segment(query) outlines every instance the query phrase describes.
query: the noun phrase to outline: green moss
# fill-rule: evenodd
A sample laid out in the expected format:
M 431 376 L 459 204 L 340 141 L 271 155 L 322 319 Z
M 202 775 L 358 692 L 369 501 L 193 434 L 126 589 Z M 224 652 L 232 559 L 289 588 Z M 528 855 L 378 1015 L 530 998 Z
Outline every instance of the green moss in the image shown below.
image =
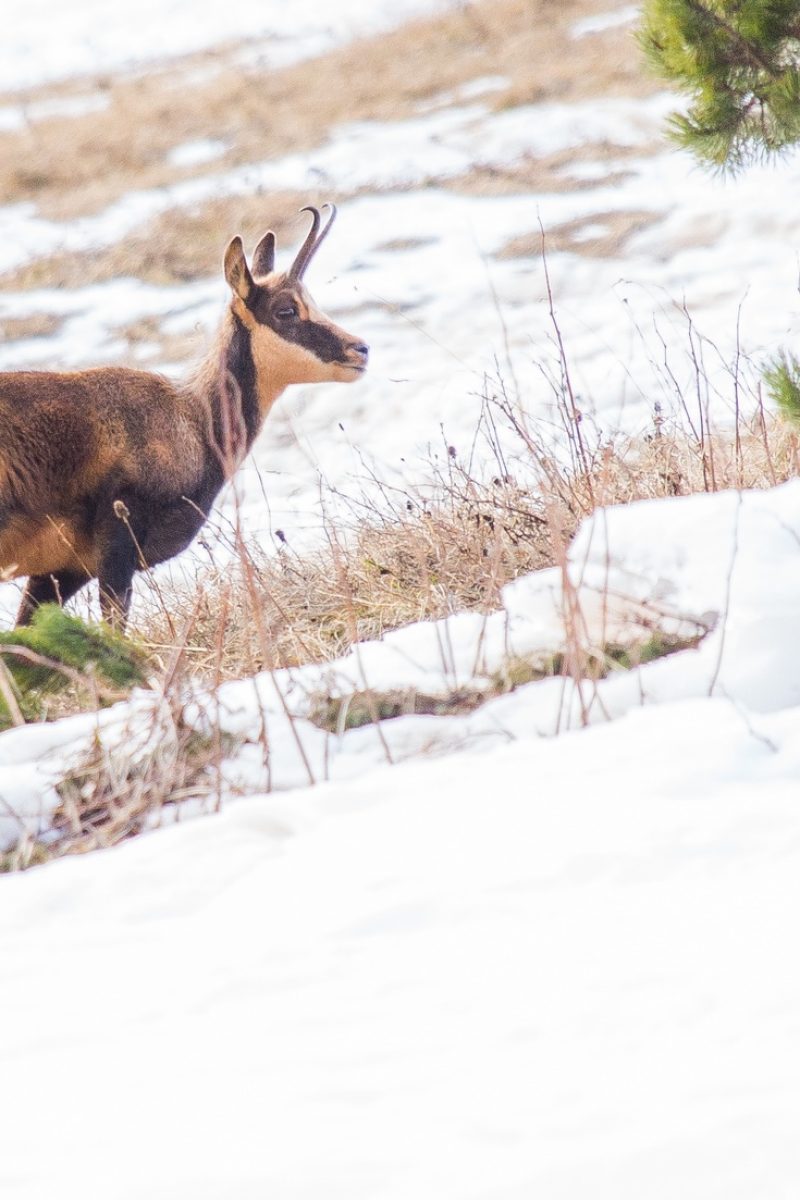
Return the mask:
M 43 605 L 35 612 L 31 625 L 0 633 L 0 656 L 22 715 L 29 721 L 40 718 L 43 697 L 75 684 L 77 675 L 85 677 L 88 685 L 93 678 L 120 691 L 145 682 L 145 656 L 133 643 L 104 625 L 90 625 L 55 605 Z M 0 698 L 0 728 L 8 726 L 11 719 L 6 702 Z M 29 658 L 15 652 L 16 648 L 30 652 L 36 658 Z
M 465 688 L 456 690 L 445 696 L 434 696 L 409 689 L 399 689 L 386 692 L 358 692 L 346 697 L 320 696 L 311 708 L 309 719 L 319 727 L 335 733 L 406 715 L 458 715 L 471 712 L 493 694 L 492 690 Z
M 682 650 L 696 648 L 702 637 L 679 637 L 666 635 L 659 631 L 654 631 L 648 641 L 632 647 L 607 646 L 605 652 L 606 675 L 616 668 L 626 670 L 630 670 Z
M 446 695 L 434 696 L 413 690 L 359 691 L 345 697 L 318 696 L 311 708 L 308 718 L 320 728 L 336 733 L 407 715 L 462 715 L 470 713 L 492 698 L 509 693 L 527 684 L 570 674 L 566 655 L 558 653 L 533 659 L 510 658 L 489 681 L 486 688 L 468 687 L 454 690 Z M 629 670 L 675 652 L 695 647 L 702 638 L 673 637 L 656 631 L 645 642 L 633 647 L 607 646 L 601 654 L 586 655 L 582 662 L 581 678 L 593 681 L 603 679 L 616 670 Z

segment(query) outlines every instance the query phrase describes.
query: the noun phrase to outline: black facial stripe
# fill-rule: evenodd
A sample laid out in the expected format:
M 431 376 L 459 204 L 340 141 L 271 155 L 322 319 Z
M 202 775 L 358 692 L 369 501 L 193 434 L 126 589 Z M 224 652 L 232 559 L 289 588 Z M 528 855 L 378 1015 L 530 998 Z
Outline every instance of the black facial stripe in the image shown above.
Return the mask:
M 324 362 L 341 361 L 345 355 L 346 349 L 342 340 L 327 327 L 321 324 L 308 320 L 299 320 L 291 324 L 291 328 L 280 334 L 286 339 L 302 346 Z
M 276 313 L 296 305 L 295 299 L 288 290 L 278 302 L 266 289 L 257 287 L 247 302 L 257 322 L 268 326 L 286 341 L 300 345 L 311 352 L 322 362 L 343 361 L 346 353 L 346 344 L 326 325 L 306 319 L 279 319 Z

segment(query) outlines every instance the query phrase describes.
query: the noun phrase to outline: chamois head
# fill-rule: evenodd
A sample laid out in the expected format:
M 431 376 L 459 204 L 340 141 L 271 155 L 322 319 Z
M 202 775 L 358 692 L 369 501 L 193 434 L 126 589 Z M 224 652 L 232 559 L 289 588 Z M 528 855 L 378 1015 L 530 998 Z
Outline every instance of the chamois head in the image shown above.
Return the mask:
M 337 209 L 330 203 L 330 216 L 320 233 L 320 212 L 311 206 L 301 209 L 312 214 L 312 226 L 290 269 L 284 273 L 274 271 L 275 234 L 268 231 L 258 244 L 252 258 L 252 273 L 247 263 L 241 238 L 237 236 L 231 241 L 224 258 L 225 277 L 233 293 L 231 304 L 233 313 L 249 329 L 254 357 L 268 372 L 272 385 L 281 388 L 289 384 L 332 380 L 352 382 L 366 370 L 369 348 L 359 339 L 335 324 L 317 308 L 302 282 L 306 268 L 331 228 Z

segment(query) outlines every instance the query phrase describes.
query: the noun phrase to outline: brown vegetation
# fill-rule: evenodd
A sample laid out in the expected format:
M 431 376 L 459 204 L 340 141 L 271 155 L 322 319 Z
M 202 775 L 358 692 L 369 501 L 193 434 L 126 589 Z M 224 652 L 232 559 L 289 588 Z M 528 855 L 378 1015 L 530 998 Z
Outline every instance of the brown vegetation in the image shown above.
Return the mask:
M 165 160 L 170 150 L 187 140 L 214 137 L 230 143 L 230 151 L 219 163 L 227 166 L 266 159 L 319 146 L 333 128 L 346 121 L 401 119 L 415 113 L 419 106 L 482 76 L 502 76 L 508 84 L 489 100 L 496 108 L 549 99 L 568 100 L 595 94 L 631 94 L 654 90 L 630 52 L 630 29 L 613 29 L 597 37 L 574 39 L 570 35 L 571 24 L 588 13 L 605 10 L 602 0 L 475 0 L 388 33 L 351 43 L 312 60 L 275 70 L 237 64 L 239 45 L 138 75 L 93 81 L 108 99 L 108 108 L 83 115 L 35 120 L 25 129 L 0 135 L 0 186 L 7 199 L 37 200 L 44 215 L 61 218 L 98 210 L 132 188 L 155 187 L 198 172 L 196 168 L 177 170 Z M 21 97 L 25 102 L 76 90 L 72 87 L 49 88 Z M 210 72 L 197 71 L 197 63 L 214 64 Z
M 588 469 L 565 463 L 534 442 L 519 426 L 528 454 L 527 483 L 505 476 L 501 462 L 494 479 L 478 480 L 454 457 L 423 495 L 414 491 L 388 502 L 383 512 L 353 502 L 352 520 L 327 529 L 327 540 L 314 551 L 297 554 L 284 544 L 273 556 L 239 545 L 235 568 L 209 574 L 198 589 L 155 596 L 151 605 L 134 613 L 134 631 L 157 659 L 171 650 L 174 628 L 191 628 L 184 647 L 190 671 L 208 679 L 238 678 L 262 670 L 336 658 L 355 644 L 418 620 L 435 619 L 463 610 L 488 612 L 500 608 L 502 586 L 527 572 L 562 563 L 578 522 L 597 508 L 639 500 L 737 488 L 770 487 L 796 475 L 800 466 L 800 440 L 796 431 L 783 421 L 760 414 L 751 423 L 740 422 L 737 430 L 693 436 L 690 431 L 655 428 L 647 438 L 600 440 L 586 452 Z
M 644 211 L 612 211 L 597 213 L 558 225 L 547 227 L 546 242 L 548 252 L 564 251 L 592 258 L 618 257 L 630 238 L 659 219 L 660 214 Z M 544 246 L 544 239 L 541 229 L 533 232 L 516 236 L 499 251 L 498 258 L 527 257 L 540 257 Z
M 156 698 L 150 724 L 142 722 L 109 749 L 98 737 L 59 784 L 60 801 L 48 843 L 25 836 L 14 850 L 0 856 L 0 870 L 17 870 L 62 855 L 109 846 L 174 816 L 185 799 L 212 810 L 222 802 L 224 759 L 237 749 L 210 714 L 208 735 L 185 719 L 186 686 L 196 678 L 208 683 L 213 697 L 220 682 L 276 668 L 337 658 L 356 643 L 418 620 L 441 617 L 460 610 L 488 612 L 499 607 L 501 587 L 525 572 L 565 562 L 567 545 L 580 519 L 597 506 L 734 487 L 768 487 L 798 474 L 800 439 L 793 427 L 762 414 L 728 432 L 693 434 L 656 426 L 648 437 L 584 445 L 588 470 L 567 465 L 530 439 L 505 401 L 493 401 L 492 421 L 509 420 L 525 442 L 531 478 L 542 486 L 523 485 L 502 474 L 480 482 L 451 454 L 424 496 L 410 493 L 383 510 L 354 501 L 352 519 L 328 528 L 328 540 L 314 552 L 297 555 L 287 545 L 269 557 L 232 535 L 233 565 L 205 576 L 192 590 L 174 591 L 153 585 L 150 602 L 135 610 L 133 634 L 148 652 Z M 312 720 L 333 731 L 410 712 L 466 713 L 492 697 L 553 673 L 594 682 L 607 674 L 696 644 L 702 634 L 670 640 L 654 629 L 645 643 L 596 651 L 584 647 L 537 662 L 514 661 L 486 688 L 464 688 L 442 697 L 403 692 L 358 693 L 347 701 L 317 695 Z M 76 688 L 62 696 L 48 716 L 87 708 L 86 689 Z
M 641 94 L 653 89 L 630 50 L 630 29 L 622 27 L 577 40 L 569 34 L 575 20 L 606 7 L 601 0 L 475 0 L 389 33 L 350 44 L 309 61 L 274 70 L 237 65 L 238 45 L 134 75 L 92 81 L 108 100 L 108 108 L 78 116 L 37 119 L 20 131 L 0 134 L 0 190 L 6 200 L 35 200 L 42 216 L 62 220 L 99 211 L 131 190 L 161 187 L 176 181 L 323 145 L 333 129 L 352 120 L 400 120 L 427 108 L 460 104 L 458 89 L 480 77 L 502 78 L 504 84 L 481 100 L 494 109 L 546 100 L 567 101 L 591 95 Z M 266 211 L 283 241 L 298 207 L 298 196 L 276 192 L 200 203 L 191 210 L 171 210 L 119 244 L 99 252 L 51 254 L 3 277 L 5 287 L 71 286 L 129 275 L 160 284 L 195 278 L 218 268 L 221 230 L 240 229 L 246 241 L 261 234 Z M 479 193 L 581 185 L 565 182 L 566 155 L 531 160 L 499 172 L 479 168 L 448 186 Z M 178 168 L 168 161 L 169 150 L 197 137 L 219 139 L 230 147 L 213 165 Z M 76 84 L 45 88 L 23 97 L 23 101 L 76 93 Z M 624 155 L 620 148 L 606 147 L 602 154 Z
M 351 501 L 350 517 L 331 526 L 317 549 L 300 554 L 283 542 L 271 556 L 231 535 L 230 566 L 203 574 L 190 590 L 156 587 L 134 608 L 132 633 L 147 649 L 155 686 L 165 699 L 165 732 L 152 753 L 110 757 L 98 743 L 63 783 L 56 821 L 58 844 L 49 851 L 29 842 L 8 862 L 25 866 L 38 856 L 111 844 L 152 823 L 162 809 L 190 796 L 215 803 L 224 746 L 199 737 L 183 720 L 181 687 L 195 677 L 212 685 L 269 669 L 334 659 L 356 644 L 417 620 L 438 618 L 460 610 L 487 612 L 499 607 L 503 585 L 532 570 L 564 563 L 569 541 L 581 519 L 600 506 L 735 487 L 767 487 L 798 474 L 798 435 L 759 409 L 750 424 L 740 419 L 730 431 L 709 431 L 706 415 L 670 429 L 658 417 L 646 436 L 586 439 L 567 396 L 556 397 L 571 453 L 561 458 L 541 444 L 502 396 L 487 398 L 485 432 L 497 421 L 517 432 L 519 478 L 498 455 L 495 476 L 478 478 L 449 450 L 427 489 Z M 650 92 L 625 26 L 575 41 L 568 32 L 576 19 L 608 9 L 607 0 L 470 0 L 438 15 L 278 71 L 236 65 L 242 46 L 232 46 L 137 74 L 93 82 L 109 98 L 107 109 L 77 117 L 35 120 L 22 132 L 0 134 L 0 185 L 6 200 L 34 200 L 43 215 L 60 220 L 100 210 L 126 193 L 318 146 L 347 120 L 394 120 L 460 103 L 459 88 L 481 77 L 503 77 L 503 84 L 480 100 L 495 110 L 520 104 Z M 223 241 L 236 228 L 251 245 L 269 220 L 282 244 L 296 239 L 296 210 L 315 196 L 275 192 L 216 199 L 165 213 L 118 243 L 96 252 L 49 254 L 3 277 L 7 288 L 76 287 L 129 275 L 157 284 L 183 282 L 218 271 Z M 496 168 L 482 164 L 444 183 L 453 191 L 486 195 L 575 190 L 589 185 L 568 173 L 575 152 L 563 151 Z M 602 213 L 547 230 L 547 248 L 592 255 L 616 254 L 653 213 Z M 158 318 L 146 318 L 118 331 L 132 349 L 156 345 L 161 359 L 194 358 L 194 335 L 163 335 Z M 210 166 L 178 168 L 168 162 L 169 150 L 192 138 L 220 138 L 230 149 Z M 2 321 L 0 337 L 45 336 L 59 328 L 60 318 L 48 314 Z M 609 163 L 609 185 L 629 155 L 648 152 L 604 143 L 581 148 L 581 157 Z M 523 231 L 499 252 L 504 256 L 540 254 L 541 232 Z M 51 718 L 98 703 L 77 688 L 52 701 Z M 393 696 L 386 702 L 402 711 L 439 711 L 440 698 Z M 42 89 L 25 100 L 76 93 L 71 84 Z M 453 705 L 480 703 L 481 696 L 453 697 Z M 383 248 L 406 249 L 409 244 L 388 239 Z

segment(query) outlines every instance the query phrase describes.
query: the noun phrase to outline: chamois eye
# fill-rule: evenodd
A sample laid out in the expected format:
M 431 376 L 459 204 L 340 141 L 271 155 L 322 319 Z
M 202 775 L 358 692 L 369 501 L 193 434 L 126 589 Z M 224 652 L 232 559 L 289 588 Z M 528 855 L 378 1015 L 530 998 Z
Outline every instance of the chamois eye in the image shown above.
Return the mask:
M 288 320 L 297 317 L 298 313 L 297 307 L 293 305 L 289 305 L 277 310 L 276 316 L 280 319 Z

